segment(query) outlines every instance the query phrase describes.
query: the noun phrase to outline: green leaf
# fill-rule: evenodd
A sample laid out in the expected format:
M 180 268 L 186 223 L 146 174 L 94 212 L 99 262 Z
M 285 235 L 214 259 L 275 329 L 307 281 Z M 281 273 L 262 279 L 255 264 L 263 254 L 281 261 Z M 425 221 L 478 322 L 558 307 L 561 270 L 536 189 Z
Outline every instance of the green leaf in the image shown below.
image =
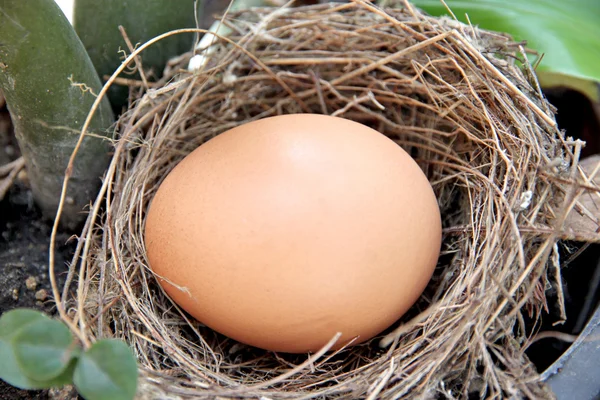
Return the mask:
M 68 328 L 60 321 L 48 319 L 42 319 L 23 328 L 12 338 L 11 342 L 16 360 L 22 371 L 30 378 L 39 381 L 47 381 L 60 375 L 67 367 L 77 350 L 76 344 Z
M 63 186 L 65 171 L 78 139 L 81 128 L 102 86 L 93 64 L 77 34 L 54 0 L 0 0 L 0 88 L 4 95 L 20 150 L 24 158 L 34 198 L 46 217 L 54 220 Z M 114 117 L 108 99 L 104 98 L 93 118 L 87 136 L 83 141 L 74 164 L 67 194 L 70 200 L 65 202 L 60 220 L 63 225 L 73 229 L 85 220 L 88 214 L 82 212 L 96 196 L 101 183 L 101 179 L 110 160 L 111 143 L 101 136 L 112 137 Z
M 75 360 L 72 360 L 67 369 L 57 377 L 46 381 L 37 381 L 30 378 L 25 375 L 19 366 L 10 343 L 3 339 L 0 339 L 0 378 L 9 384 L 16 387 L 27 390 L 38 389 L 44 389 L 63 386 L 72 383 L 72 377 L 75 366 Z
M 118 26 L 123 26 L 132 45 L 142 44 L 158 35 L 176 29 L 196 27 L 195 14 L 202 17 L 203 1 L 187 0 L 75 0 L 73 24 L 76 32 L 83 43 L 103 83 L 105 74 L 110 76 L 122 63 L 120 49 L 130 52 Z M 168 60 L 192 49 L 195 34 L 178 34 L 157 42 L 142 53 L 141 57 L 144 70 L 152 69 L 155 78 L 160 78 Z M 126 86 L 114 85 L 109 90 L 108 95 L 115 110 L 118 114 L 127 104 L 129 90 Z M 139 79 L 139 74 L 132 76 Z
M 73 376 L 73 381 L 80 394 L 88 400 L 129 400 L 134 398 L 137 388 L 137 380 L 138 374 L 136 361 L 128 346 L 122 341 L 110 339 L 104 339 L 93 344 L 90 349 L 81 354 Z
M 0 378 L 10 384 L 23 389 L 31 389 L 42 388 L 23 374 L 18 366 L 10 341 L 21 329 L 29 325 L 38 321 L 48 319 L 44 314 L 30 309 L 16 309 L 3 313 L 0 319 Z
M 486 29 L 510 34 L 516 40 L 526 40 L 528 47 L 545 54 L 536 71 L 541 74 L 548 73 L 570 77 L 585 81 L 600 82 L 600 8 L 600 0 L 572 0 L 568 1 L 546 0 L 445 0 L 448 6 L 459 20 L 467 23 L 466 13 L 473 25 Z M 448 15 L 447 9 L 440 0 L 413 0 L 414 5 L 435 16 Z
M 72 376 L 75 365 L 75 360 L 72 361 L 63 372 L 59 375 L 46 380 L 36 380 L 25 374 L 19 363 L 15 354 L 15 337 L 17 342 L 20 335 L 28 331 L 37 324 L 41 322 L 53 322 L 49 317 L 42 313 L 31 309 L 16 309 L 4 313 L 0 318 L 0 379 L 12 385 L 22 389 L 41 389 L 61 386 L 72 383 Z M 59 324 L 61 322 L 53 321 Z
M 34 323 L 41 320 L 49 320 L 49 317 L 42 313 L 31 309 L 20 308 L 5 312 L 0 318 L 0 338 L 9 340 L 23 328 L 30 324 Z

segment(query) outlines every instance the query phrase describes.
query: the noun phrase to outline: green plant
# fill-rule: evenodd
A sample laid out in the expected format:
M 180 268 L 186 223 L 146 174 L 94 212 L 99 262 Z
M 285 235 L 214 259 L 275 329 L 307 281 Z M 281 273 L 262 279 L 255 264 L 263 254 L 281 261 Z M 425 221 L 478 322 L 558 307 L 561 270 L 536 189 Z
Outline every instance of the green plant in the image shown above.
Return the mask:
M 55 218 L 60 203 L 62 207 L 60 222 L 69 229 L 77 227 L 85 218 L 84 209 L 95 196 L 101 183 L 101 178 L 109 162 L 110 140 L 115 119 L 113 108 L 119 113 L 127 102 L 128 89 L 122 86 L 113 86 L 109 93 L 112 106 L 107 97 L 103 99 L 83 140 L 79 143 L 81 129 L 102 85 L 101 77 L 112 74 L 122 61 L 123 51 L 129 50 L 118 26 L 123 25 L 134 46 L 175 28 L 195 27 L 195 17 L 199 12 L 194 0 L 133 0 L 126 2 L 118 0 L 77 0 L 75 16 L 76 31 L 53 0 L 2 0 L 0 4 L 0 89 L 3 93 L 15 128 L 16 137 L 25 163 L 35 200 L 47 218 Z M 143 68 L 155 78 L 159 78 L 168 59 L 193 48 L 194 34 L 174 36 L 158 43 L 144 53 Z M 70 158 L 78 146 L 77 157 Z M 65 174 L 69 179 L 65 186 Z
M 75 5 L 73 26 L 86 49 L 101 79 L 112 74 L 122 62 L 123 50 L 128 50 L 128 46 L 118 26 L 122 26 L 134 47 L 170 30 L 196 27 L 195 17 L 201 15 L 201 1 L 193 0 L 119 0 L 76 0 Z M 150 78 L 159 78 L 168 60 L 193 49 L 195 35 L 191 33 L 175 35 L 160 41 L 143 52 L 142 68 Z M 127 105 L 128 95 L 128 87 L 113 84 L 109 90 L 108 95 L 114 110 L 118 113 Z M 140 79 L 139 73 L 126 76 L 131 79 Z
M 53 217 L 56 213 L 61 196 L 65 172 L 70 157 L 79 138 L 78 133 L 102 85 L 82 44 L 60 9 L 53 0 L 2 0 L 0 4 L 0 88 L 4 94 L 14 127 L 19 146 L 24 159 L 35 200 L 47 217 Z M 93 197 L 101 182 L 100 178 L 109 161 L 108 155 L 109 143 L 103 138 L 110 136 L 110 127 L 115 120 L 108 101 L 103 101 L 92 122 L 91 133 L 83 142 L 71 172 L 72 177 L 64 208 L 64 225 L 74 228 L 83 218 L 82 210 Z
M 125 400 L 134 398 L 137 387 L 137 366 L 136 361 L 128 346 L 122 341 L 111 339 L 103 339 L 96 342 L 88 349 L 82 349 L 62 322 L 50 318 L 44 314 L 30 309 L 17 309 L 4 313 L 0 318 L 0 378 L 10 384 L 23 389 L 39 389 L 64 386 L 72 383 L 86 400 Z
M 544 57 L 532 56 L 531 62 L 535 64 L 539 61 L 536 71 L 542 87 L 565 86 L 581 91 L 593 100 L 598 101 L 598 82 L 600 82 L 600 9 L 600 2 L 596 0 L 575 0 L 567 1 L 545 0 L 444 0 L 411 0 L 414 5 L 435 16 L 450 15 L 450 11 L 459 20 L 489 30 L 511 34 L 516 41 L 526 40 L 528 47 L 542 53 Z M 382 0 L 382 5 L 388 1 Z

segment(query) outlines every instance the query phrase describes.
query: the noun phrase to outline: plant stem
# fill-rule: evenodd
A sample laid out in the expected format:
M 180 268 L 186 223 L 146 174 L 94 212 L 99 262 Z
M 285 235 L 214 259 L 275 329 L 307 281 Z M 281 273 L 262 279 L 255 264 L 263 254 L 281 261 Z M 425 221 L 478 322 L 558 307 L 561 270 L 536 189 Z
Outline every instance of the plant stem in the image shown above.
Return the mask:
M 120 50 L 130 51 L 118 27 L 123 27 L 128 37 L 134 45 L 143 43 L 165 32 L 176 29 L 196 27 L 195 14 L 200 15 L 201 11 L 200 3 L 192 0 L 75 0 L 74 26 L 96 68 L 101 79 L 112 74 L 121 63 L 124 57 Z M 144 51 L 141 58 L 144 71 L 151 77 L 160 78 L 169 59 L 191 50 L 194 44 L 195 34 L 173 36 L 161 41 Z M 128 88 L 114 84 L 110 89 L 108 95 L 116 113 L 120 112 L 123 107 L 127 105 Z
M 93 65 L 76 33 L 60 9 L 53 0 L 1 0 L 0 5 L 0 87 L 4 94 L 14 127 L 17 140 L 25 162 L 34 197 L 46 217 L 53 218 L 56 212 L 69 158 L 79 137 L 79 133 L 101 84 Z M 67 194 L 67 203 L 63 209 L 62 225 L 71 228 L 77 226 L 85 216 L 82 210 L 94 196 L 101 182 L 100 178 L 108 163 L 108 143 L 105 138 L 114 119 L 109 103 L 105 98 L 92 123 L 90 131 L 79 152 L 77 161 L 73 167 L 70 189 Z

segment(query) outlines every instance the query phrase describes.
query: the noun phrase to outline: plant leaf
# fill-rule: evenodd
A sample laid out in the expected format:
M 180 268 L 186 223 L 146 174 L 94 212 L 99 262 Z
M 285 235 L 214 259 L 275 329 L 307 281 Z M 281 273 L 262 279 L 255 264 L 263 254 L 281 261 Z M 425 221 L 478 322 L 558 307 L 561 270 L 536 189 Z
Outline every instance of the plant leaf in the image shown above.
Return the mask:
M 24 389 L 39 389 L 47 387 L 43 383 L 32 380 L 23 374 L 16 360 L 13 349 L 11 345 L 11 339 L 24 328 L 29 325 L 41 320 L 48 320 L 49 318 L 43 313 L 29 309 L 15 309 L 4 313 L 0 318 L 0 378 L 11 385 Z
M 111 75 L 122 63 L 120 50 L 129 49 L 118 27 L 122 25 L 133 45 L 142 44 L 158 35 L 176 29 L 196 27 L 195 15 L 202 18 L 205 1 L 185 0 L 130 0 L 126 1 L 88 0 L 75 0 L 73 23 L 75 30 L 85 47 L 102 81 L 105 75 Z M 174 35 L 156 43 L 142 53 L 143 67 L 145 71 L 153 69 L 155 78 L 160 78 L 168 60 L 189 51 L 193 47 L 195 34 Z M 116 113 L 120 113 L 123 107 L 127 108 L 129 93 L 129 88 L 121 85 L 112 85 L 107 94 Z M 140 79 L 137 73 L 127 78 Z
M 23 374 L 17 363 L 13 350 L 9 343 L 2 339 L 0 341 L 0 378 L 11 385 L 23 389 L 34 389 L 43 388 L 43 386 L 38 386 L 35 381 L 32 380 Z
M 466 13 L 472 24 L 486 29 L 510 34 L 516 40 L 526 40 L 528 47 L 545 54 L 537 69 L 538 73 L 550 73 L 555 75 L 576 78 L 580 80 L 600 82 L 600 9 L 600 0 L 575 0 L 567 1 L 545 0 L 445 0 L 448 6 L 459 20 L 467 23 Z M 435 16 L 448 15 L 448 11 L 440 0 L 413 0 L 414 5 Z
M 48 319 L 42 319 L 23 328 L 12 338 L 11 342 L 16 360 L 20 368 L 27 377 L 39 381 L 46 381 L 58 376 L 64 371 L 75 354 L 76 349 L 74 340 L 68 328 L 60 321 Z
M 27 390 L 36 389 L 43 389 L 55 387 L 61 387 L 72 382 L 72 376 L 75 365 L 75 360 L 73 360 L 65 371 L 58 376 L 47 381 L 38 381 L 31 379 L 25 375 L 19 366 L 10 343 L 3 339 L 0 339 L 0 378 L 9 384 L 16 387 Z
M 30 324 L 34 323 L 41 320 L 49 320 L 49 317 L 42 313 L 31 309 L 20 308 L 4 312 L 0 318 L 0 338 L 9 340 L 23 328 Z
M 134 398 L 137 388 L 137 363 L 127 344 L 121 341 L 112 339 L 103 339 L 93 344 L 90 349 L 81 354 L 73 375 L 73 381 L 80 394 L 88 400 L 129 400 Z
M 81 41 L 55 1 L 47 0 L 0 0 L 0 85 L 12 120 L 16 138 L 25 162 L 35 201 L 47 217 L 55 219 L 66 169 L 70 158 L 79 139 L 79 133 L 102 86 L 101 82 Z M 73 168 L 69 186 L 70 201 L 65 203 L 60 218 L 62 225 L 74 229 L 87 217 L 81 211 L 95 198 L 110 157 L 111 145 L 100 136 L 112 137 L 114 116 L 107 98 L 103 98 L 93 118 L 86 137 L 81 143 Z

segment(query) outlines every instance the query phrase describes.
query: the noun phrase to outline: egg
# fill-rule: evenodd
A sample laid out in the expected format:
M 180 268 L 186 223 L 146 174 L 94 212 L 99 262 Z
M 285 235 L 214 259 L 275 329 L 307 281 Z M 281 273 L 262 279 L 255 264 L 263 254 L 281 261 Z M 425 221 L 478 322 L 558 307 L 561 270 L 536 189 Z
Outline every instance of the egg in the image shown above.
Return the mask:
M 439 256 L 441 241 L 441 218 L 437 201 L 430 183 L 416 162 L 397 144 L 382 134 L 362 124 L 338 117 L 312 114 L 292 114 L 261 119 L 240 125 L 207 141 L 184 158 L 163 180 L 151 202 L 145 222 L 145 243 L 149 265 L 170 298 L 204 325 L 241 343 L 272 351 L 298 353 L 318 351 L 340 331 L 341 336 L 332 348 L 361 343 L 377 335 L 396 322 L 417 300 L 430 280 Z

